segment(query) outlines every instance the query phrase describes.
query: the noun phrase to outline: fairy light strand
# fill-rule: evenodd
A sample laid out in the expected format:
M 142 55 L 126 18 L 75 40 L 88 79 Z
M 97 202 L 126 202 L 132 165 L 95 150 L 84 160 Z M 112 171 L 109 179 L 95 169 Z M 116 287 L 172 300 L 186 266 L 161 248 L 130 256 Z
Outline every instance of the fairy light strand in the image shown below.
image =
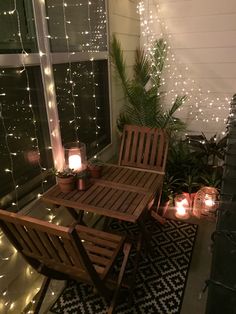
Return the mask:
M 93 117 L 93 119 L 95 123 L 95 127 L 96 149 L 97 150 L 99 146 L 98 139 L 99 131 L 100 127 L 97 123 L 98 119 L 98 109 L 96 95 L 96 91 L 95 72 L 94 59 L 93 57 L 90 59 L 92 67 L 92 71 L 91 75 L 92 77 L 93 93 L 93 97 L 95 109 L 95 117 Z M 88 0 L 88 10 L 87 8 L 89 30 L 90 36 L 90 46 L 92 43 L 92 36 L 91 17 L 90 9 L 91 5 L 91 2 L 92 1 Z M 94 157 L 96 158 L 96 153 Z
M 16 0 L 14 0 L 14 7 L 13 12 L 15 12 L 17 20 L 17 25 L 19 40 L 20 40 L 22 60 L 21 60 L 23 68 L 24 69 L 19 72 L 23 73 L 24 72 L 26 76 L 26 82 L 27 86 L 26 89 L 28 96 L 29 105 L 28 106 L 30 109 L 32 117 L 32 121 L 34 130 L 34 136 L 31 140 L 37 144 L 34 144 L 36 148 L 38 156 L 37 161 L 39 168 L 41 176 L 41 184 L 42 194 L 44 191 L 44 186 L 45 180 L 43 180 L 43 168 L 41 164 L 40 158 L 39 139 L 38 141 L 37 130 L 37 126 L 36 117 L 35 113 L 33 109 L 31 93 L 29 76 L 25 62 L 25 58 L 28 54 L 25 50 L 22 37 L 20 21 L 20 16 L 18 11 L 17 8 Z
M 14 165 L 13 154 L 11 151 L 8 141 L 8 137 L 12 135 L 8 133 L 7 130 L 5 123 L 3 112 L 3 107 L 1 102 L 0 105 L 0 118 L 2 122 L 3 129 L 5 134 L 5 144 L 9 155 L 10 165 L 10 169 L 6 168 L 5 171 L 6 172 L 11 174 L 13 185 L 15 197 L 14 202 L 12 202 L 12 205 L 16 207 L 18 211 L 19 209 L 18 190 L 16 189 L 18 188 L 14 174 Z
M 70 55 L 70 48 L 68 32 L 67 28 L 67 24 L 66 11 L 67 4 L 64 0 L 62 1 L 63 17 L 63 22 L 65 35 L 66 41 L 67 52 L 68 68 L 69 80 L 71 92 L 72 101 L 71 105 L 72 104 L 74 119 L 73 124 L 74 122 L 74 129 L 76 142 L 78 142 L 79 141 L 78 136 L 78 131 L 79 127 L 77 124 L 76 106 L 75 103 L 76 103 L 75 96 L 74 88 L 75 84 L 73 80 L 72 67 Z
M 142 38 L 143 40 L 143 44 L 147 52 L 151 53 L 151 48 L 156 38 L 157 33 L 154 32 L 153 25 L 158 25 L 160 36 L 168 38 L 167 45 L 167 64 L 165 67 L 165 73 L 167 77 L 167 83 L 164 77 L 162 81 L 162 87 L 168 83 L 171 87 L 169 91 L 165 93 L 165 96 L 170 96 L 173 101 L 176 96 L 178 86 L 178 91 L 184 92 L 188 97 L 186 104 L 188 104 L 189 115 L 189 119 L 196 120 L 200 120 L 205 123 L 212 121 L 218 122 L 223 121 L 225 124 L 227 119 L 225 117 L 221 118 L 223 109 L 228 113 L 228 106 L 230 102 L 230 97 L 225 97 L 223 100 L 219 97 L 214 98 L 209 96 L 213 94 L 209 89 L 205 91 L 200 88 L 195 80 L 190 78 L 189 73 L 185 75 L 181 74 L 180 67 L 180 63 L 176 61 L 177 59 L 170 46 L 169 41 L 172 36 L 166 32 L 169 30 L 164 21 L 161 17 L 160 4 L 156 1 L 147 0 L 149 1 L 139 1 L 137 8 L 140 16 Z M 210 109 L 211 112 L 214 105 L 216 110 L 212 113 L 210 118 L 207 117 Z M 180 108 L 179 112 L 187 108 L 187 106 Z M 156 13 L 149 7 L 156 8 Z M 188 73 L 189 69 L 186 65 L 185 69 Z M 226 132 L 222 132 L 223 136 Z

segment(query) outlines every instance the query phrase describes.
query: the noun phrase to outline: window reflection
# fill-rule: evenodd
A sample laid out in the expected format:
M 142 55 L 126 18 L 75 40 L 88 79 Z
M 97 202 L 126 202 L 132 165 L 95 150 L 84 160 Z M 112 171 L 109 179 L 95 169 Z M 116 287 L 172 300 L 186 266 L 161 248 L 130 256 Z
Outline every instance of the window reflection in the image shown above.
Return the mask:
M 35 29 L 33 16 L 32 9 L 32 5 L 31 1 L 24 0 L 16 1 L 17 9 L 19 16 L 19 22 L 16 11 L 14 11 L 14 0 L 10 0 L 6 1 L 0 1 L 0 30 L 1 28 L 0 37 L 0 53 L 4 54 L 15 53 L 21 53 L 22 49 L 20 41 L 19 33 L 19 29 L 18 22 L 20 23 L 20 27 L 21 35 L 25 51 L 29 53 L 37 51 L 37 42 L 35 36 Z
M 46 149 L 49 145 L 49 135 L 42 89 L 42 84 L 40 78 L 40 67 L 31 67 L 25 70 L 13 68 L 9 69 L 0 69 L 0 107 L 1 111 L 0 124 L 0 165 L 1 163 L 0 174 L 1 182 L 5 182 L 0 187 L 0 205 L 6 207 L 10 199 L 1 198 L 8 193 L 15 190 L 17 184 L 20 188 L 19 193 L 23 194 L 32 190 L 33 186 L 30 182 L 35 177 L 40 176 L 36 185 L 40 184 L 42 168 L 51 166 L 51 150 Z M 29 79 L 30 97 L 27 88 L 27 79 L 26 74 L 28 74 Z M 25 184 L 29 185 L 27 191 L 22 189 Z
M 71 63 L 72 82 L 69 73 L 68 64 L 64 64 L 54 65 L 54 74 L 61 130 L 62 139 L 63 143 L 72 142 L 76 140 L 75 130 L 77 127 L 77 134 L 80 141 L 86 143 L 88 155 L 92 155 L 103 148 L 110 143 L 110 117 L 109 110 L 108 87 L 107 60 L 91 61 Z M 74 84 L 73 89 L 71 89 L 71 84 Z M 75 103 L 75 107 L 73 107 L 73 103 Z
M 69 52 L 80 51 L 107 51 L 106 28 L 106 18 L 105 1 L 103 0 L 92 1 L 82 0 L 78 1 L 70 0 L 66 0 L 66 6 L 63 7 L 63 0 L 47 0 L 46 2 L 51 48 L 52 52 L 64 52 L 71 51 Z M 65 16 L 65 23 L 63 22 Z

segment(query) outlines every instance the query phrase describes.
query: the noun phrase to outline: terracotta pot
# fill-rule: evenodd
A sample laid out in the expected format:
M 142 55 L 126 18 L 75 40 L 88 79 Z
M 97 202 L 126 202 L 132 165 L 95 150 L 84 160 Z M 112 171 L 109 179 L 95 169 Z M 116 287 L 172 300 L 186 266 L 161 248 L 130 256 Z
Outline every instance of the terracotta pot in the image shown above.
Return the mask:
M 57 177 L 57 182 L 60 188 L 63 193 L 67 193 L 73 191 L 75 188 L 75 180 L 74 176 L 69 176 L 71 177 Z
M 94 165 L 92 166 L 88 166 L 88 169 L 91 177 L 94 178 L 100 178 L 102 174 L 102 171 L 103 167 L 98 165 Z

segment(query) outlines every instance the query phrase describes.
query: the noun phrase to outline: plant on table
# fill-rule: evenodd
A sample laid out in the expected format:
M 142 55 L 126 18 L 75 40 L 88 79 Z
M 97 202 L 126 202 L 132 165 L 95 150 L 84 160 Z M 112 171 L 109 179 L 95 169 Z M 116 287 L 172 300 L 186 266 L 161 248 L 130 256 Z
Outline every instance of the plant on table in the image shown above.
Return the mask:
M 97 178 L 101 177 L 103 166 L 103 162 L 97 158 L 93 157 L 95 158 L 91 158 L 88 162 L 88 170 L 92 178 Z
M 57 178 L 57 182 L 62 192 L 66 193 L 70 192 L 75 189 L 75 175 L 76 175 L 73 169 L 67 168 L 66 169 L 60 170 L 53 169 L 52 172 Z

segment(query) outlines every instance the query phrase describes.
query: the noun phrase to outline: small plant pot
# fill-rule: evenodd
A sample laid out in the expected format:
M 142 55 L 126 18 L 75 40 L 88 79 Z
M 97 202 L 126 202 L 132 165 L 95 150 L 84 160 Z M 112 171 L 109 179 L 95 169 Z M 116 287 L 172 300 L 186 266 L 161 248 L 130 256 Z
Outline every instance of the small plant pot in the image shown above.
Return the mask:
M 74 176 L 69 176 L 71 177 L 57 177 L 57 182 L 61 191 L 64 193 L 67 193 L 73 191 L 75 188 L 75 180 Z
M 88 166 L 88 170 L 90 174 L 91 177 L 94 178 L 100 178 L 102 174 L 102 171 L 103 167 L 99 165 L 94 165 L 92 166 Z
M 88 178 L 78 178 L 77 181 L 77 190 L 82 191 L 87 190 L 89 188 L 90 184 L 90 182 Z

